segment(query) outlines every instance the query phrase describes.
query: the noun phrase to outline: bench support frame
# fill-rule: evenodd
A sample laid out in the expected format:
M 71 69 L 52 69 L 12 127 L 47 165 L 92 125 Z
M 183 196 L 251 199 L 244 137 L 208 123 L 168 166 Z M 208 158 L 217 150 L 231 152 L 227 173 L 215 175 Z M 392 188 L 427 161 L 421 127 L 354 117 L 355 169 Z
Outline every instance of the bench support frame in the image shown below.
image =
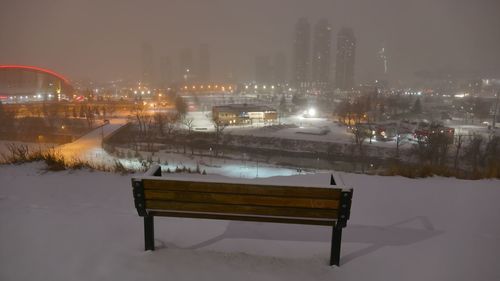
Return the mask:
M 340 260 L 341 246 L 342 232 L 342 228 L 335 225 L 332 229 L 331 247 L 330 260 L 330 265 L 333 265 L 340 266 Z
M 340 266 L 340 260 L 342 233 L 342 229 L 347 226 L 347 221 L 350 217 L 351 204 L 353 191 L 352 189 L 342 191 L 340 201 L 339 215 L 337 221 L 333 223 L 331 242 L 330 265 Z M 144 232 L 145 250 L 155 251 L 154 228 L 154 212 L 148 212 L 145 207 L 144 185 L 141 179 L 132 179 L 135 206 L 139 215 L 143 217 L 144 221 Z M 206 216 L 199 215 L 198 218 L 240 220 L 252 220 L 247 216 L 234 216 L 234 219 L 229 216 L 206 215 Z M 151 169 L 147 174 L 151 176 L 161 176 L 161 170 L 159 166 L 155 169 Z M 193 217 L 175 212 L 170 212 L 171 214 L 165 216 L 180 217 Z M 299 220 L 289 221 L 282 220 L 281 223 L 288 223 L 311 224 L 304 221 L 299 223 Z M 156 214 L 164 216 L 169 212 L 164 212 L 165 214 Z M 273 220 L 269 220 L 269 222 L 273 222 Z
M 150 250 L 153 251 L 155 250 L 154 235 L 154 216 L 150 215 L 146 215 L 148 216 L 144 216 L 144 231 L 145 245 L 145 249 L 146 251 Z
M 340 202 L 339 218 L 335 224 L 332 229 L 331 251 L 330 260 L 330 265 L 340 266 L 341 241 L 342 239 L 342 229 L 347 226 L 347 221 L 350 217 L 350 213 L 352 198 L 353 190 L 343 191 L 342 190 Z

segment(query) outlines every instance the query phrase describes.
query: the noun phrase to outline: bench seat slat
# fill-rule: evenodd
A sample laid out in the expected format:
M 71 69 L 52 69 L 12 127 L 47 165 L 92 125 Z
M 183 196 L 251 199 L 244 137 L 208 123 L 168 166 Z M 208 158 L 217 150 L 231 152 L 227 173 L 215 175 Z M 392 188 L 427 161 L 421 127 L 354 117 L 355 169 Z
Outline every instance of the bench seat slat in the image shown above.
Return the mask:
M 268 222 L 276 223 L 299 224 L 312 225 L 335 226 L 335 220 L 323 220 L 318 219 L 314 220 L 310 219 L 290 218 L 276 217 L 254 216 L 230 215 L 218 214 L 196 213 L 177 212 L 159 211 L 151 211 L 150 214 L 154 216 L 176 217 L 187 218 L 211 219 L 220 220 L 232 220 L 245 221 Z
M 274 216 L 292 217 L 311 218 L 315 218 L 336 219 L 339 211 L 330 209 L 311 209 L 303 208 L 281 207 L 270 207 L 262 206 L 240 205 L 216 204 L 182 202 L 166 201 L 150 200 L 146 200 L 146 209 L 151 210 L 163 210 L 199 212 L 220 213 L 251 215 Z
M 218 193 L 199 192 L 179 191 L 169 191 L 145 190 L 145 200 L 159 200 L 202 203 L 215 203 L 237 205 L 268 206 L 283 207 L 294 207 L 318 209 L 339 209 L 339 201 L 313 198 L 281 197 L 257 195 Z
M 262 185 L 240 184 L 206 182 L 195 182 L 171 180 L 165 180 L 143 179 L 144 190 L 173 191 L 184 191 L 199 192 L 222 193 L 243 194 L 252 195 L 265 195 L 267 196 L 312 198 L 336 200 L 340 199 L 342 190 L 337 188 L 297 187 L 299 186 L 276 186 Z

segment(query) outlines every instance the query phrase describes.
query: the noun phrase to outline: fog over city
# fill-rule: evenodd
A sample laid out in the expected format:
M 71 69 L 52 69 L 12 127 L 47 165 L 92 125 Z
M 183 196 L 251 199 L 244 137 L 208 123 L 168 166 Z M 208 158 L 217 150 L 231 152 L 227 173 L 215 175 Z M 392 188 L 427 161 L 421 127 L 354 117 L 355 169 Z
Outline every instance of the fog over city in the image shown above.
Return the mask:
M 90 280 L 267 281 L 365 281 L 443 281 L 500 280 L 500 203 L 500 0 L 30 0 L 0 0 L 0 281 L 55 280 Z
M 356 83 L 378 78 L 383 65 L 377 52 L 385 47 L 389 63 L 388 75 L 391 81 L 411 82 L 416 80 L 415 72 L 425 70 L 465 74 L 476 77 L 483 76 L 494 76 L 500 74 L 500 18 L 498 14 L 500 2 L 495 0 L 423 0 L 419 1 L 403 0 L 311 0 L 258 0 L 252 1 L 228 0 L 138 1 L 133 0 L 115 1 L 82 1 L 68 0 L 14 1 L 2 0 L 0 12 L 0 61 L 7 63 L 34 64 L 56 69 L 76 79 L 86 78 L 103 81 L 121 78 L 132 79 L 140 76 L 140 44 L 147 41 L 152 45 L 155 58 L 166 56 L 176 59 L 180 49 L 205 43 L 210 45 L 212 56 L 212 76 L 220 80 L 231 76 L 240 81 L 253 77 L 254 56 L 283 52 L 291 62 L 293 26 L 299 17 L 306 17 L 312 25 L 321 18 L 328 19 L 334 35 L 344 26 L 353 28 L 357 40 Z M 333 35 L 332 47 L 337 43 Z

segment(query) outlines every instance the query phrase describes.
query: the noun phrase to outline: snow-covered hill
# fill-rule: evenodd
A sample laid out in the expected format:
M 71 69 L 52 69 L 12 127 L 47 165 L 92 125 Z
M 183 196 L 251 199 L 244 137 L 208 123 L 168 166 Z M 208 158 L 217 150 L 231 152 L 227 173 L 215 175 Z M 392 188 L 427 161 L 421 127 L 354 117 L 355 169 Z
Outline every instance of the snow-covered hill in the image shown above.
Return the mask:
M 41 164 L 34 163 L 20 166 L 0 166 L 0 280 L 253 280 L 486 280 L 500 280 L 498 261 L 500 257 L 500 180 L 467 181 L 443 178 L 412 179 L 348 174 L 341 174 L 346 185 L 354 188 L 352 216 L 344 232 L 340 267 L 328 267 L 330 231 L 329 227 L 165 218 L 156 219 L 155 228 L 158 250 L 154 252 L 143 252 L 143 222 L 134 209 L 129 176 L 90 171 L 40 172 Z M 328 184 L 330 174 L 309 174 L 256 180 L 285 184 Z

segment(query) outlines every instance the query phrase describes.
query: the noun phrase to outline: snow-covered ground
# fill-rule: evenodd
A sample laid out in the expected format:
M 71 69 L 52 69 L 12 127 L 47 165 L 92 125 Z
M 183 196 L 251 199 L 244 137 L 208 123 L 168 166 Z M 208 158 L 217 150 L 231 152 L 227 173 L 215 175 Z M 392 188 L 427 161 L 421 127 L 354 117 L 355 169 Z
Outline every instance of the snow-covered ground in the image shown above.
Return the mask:
M 71 143 L 59 146 L 57 149 L 63 154 L 66 159 L 77 159 L 91 161 L 98 163 L 112 164 L 115 160 L 107 154 L 102 147 L 101 144 L 103 138 L 111 134 L 127 123 L 126 119 L 111 119 L 109 124 L 104 125 L 94 130 Z
M 287 176 L 301 174 L 313 171 L 312 169 L 300 169 L 288 167 L 284 167 L 255 161 L 226 159 L 218 157 L 198 156 L 191 156 L 189 153 L 185 154 L 180 153 L 158 152 L 150 157 L 151 153 L 147 152 L 140 152 L 142 158 L 146 159 L 149 157 L 161 164 L 163 170 L 167 170 L 174 171 L 178 168 L 188 168 L 195 172 L 197 164 L 201 172 L 204 171 L 210 174 L 217 174 L 230 177 L 239 178 L 263 178 L 275 176 Z M 120 158 L 120 161 L 124 166 L 133 170 L 141 170 L 141 162 L 136 158 L 126 159 Z M 133 154 L 133 150 L 119 148 L 125 154 Z
M 250 135 L 260 137 L 280 138 L 313 141 L 320 142 L 349 143 L 353 143 L 353 135 L 347 131 L 346 126 L 342 126 L 328 118 L 306 118 L 301 115 L 295 115 L 279 119 L 282 126 L 266 127 L 264 123 L 257 123 L 252 125 L 232 126 L 225 127 L 224 133 L 238 135 Z M 193 118 L 194 130 L 201 131 L 214 131 L 213 123 L 210 120 L 210 112 L 189 112 L 187 118 Z M 374 137 L 370 145 L 381 147 L 396 147 L 395 140 L 383 141 L 377 141 Z M 367 144 L 371 141 L 366 140 Z
M 286 117 L 280 119 L 280 124 L 286 125 L 282 127 L 270 128 L 265 127 L 263 123 L 250 125 L 238 126 L 230 126 L 225 129 L 225 133 L 240 135 L 247 135 L 303 140 L 323 142 L 348 143 L 353 143 L 353 135 L 347 131 L 346 126 L 342 126 L 328 118 L 306 118 L 299 114 Z M 486 125 L 480 124 L 473 125 L 465 124 L 463 120 L 446 120 L 443 125 L 454 128 L 456 134 L 466 135 L 479 134 L 486 136 L 492 132 L 488 130 Z M 187 118 L 193 119 L 194 129 L 202 131 L 213 131 L 213 125 L 210 119 L 210 112 L 189 112 Z M 396 148 L 396 143 L 394 139 L 385 141 L 377 141 L 374 137 L 369 146 Z M 402 143 L 402 149 L 410 148 L 406 141 Z M 368 144 L 371 141 L 365 140 Z
M 188 219 L 158 218 L 155 222 L 157 251 L 144 253 L 142 220 L 135 211 L 132 198 L 130 176 L 88 171 L 40 172 L 42 164 L 35 163 L 18 166 L 0 166 L 0 280 L 260 280 L 486 280 L 500 280 L 498 261 L 500 257 L 500 203 L 500 180 L 468 181 L 444 178 L 411 179 L 336 173 L 338 179 L 342 178 L 346 185 L 354 188 L 352 215 L 343 236 L 341 267 L 328 267 L 330 231 L 329 227 Z M 253 180 L 283 184 L 324 185 L 329 183 L 329 174 L 308 174 Z M 216 175 L 198 176 L 219 179 Z
M 152 159 L 161 163 L 163 168 L 173 170 L 184 167 L 194 170 L 198 164 L 201 171 L 205 170 L 208 173 L 240 178 L 249 178 L 279 176 L 286 176 L 300 174 L 305 172 L 305 170 L 278 166 L 254 161 L 238 160 L 233 160 L 217 157 L 192 157 L 188 154 L 177 153 L 159 152 L 154 155 Z M 90 162 L 97 165 L 103 165 L 113 168 L 115 161 L 120 161 L 125 167 L 137 170 L 142 168 L 140 159 L 134 158 L 121 158 L 111 155 L 102 148 L 101 144 L 102 138 L 111 134 L 117 130 L 127 122 L 125 120 L 115 119 L 109 124 L 94 130 L 71 143 L 58 146 L 51 144 L 21 143 L 20 142 L 0 141 L 0 156 L 10 154 L 7 147 L 10 143 L 27 145 L 33 150 L 48 148 L 53 148 L 62 153 L 65 158 L 70 160 L 77 159 Z M 145 159 L 152 153 L 141 152 L 142 158 Z M 121 149 L 126 154 L 127 149 Z M 129 154 L 134 155 L 132 150 Z

